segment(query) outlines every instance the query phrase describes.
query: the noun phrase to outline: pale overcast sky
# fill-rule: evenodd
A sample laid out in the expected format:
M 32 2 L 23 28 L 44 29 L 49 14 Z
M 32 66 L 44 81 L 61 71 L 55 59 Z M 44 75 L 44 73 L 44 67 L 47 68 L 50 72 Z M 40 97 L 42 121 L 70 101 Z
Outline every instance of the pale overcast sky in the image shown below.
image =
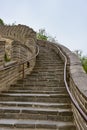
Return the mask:
M 31 27 L 36 31 L 37 31 L 42 28 L 45 28 L 47 33 L 53 36 L 54 38 L 56 35 L 56 40 L 57 38 L 58 42 L 64 45 L 73 51 L 74 50 L 79 49 L 83 51 L 86 56 L 87 54 L 87 0 L 0 0 L 0 18 L 2 18 L 3 19 L 5 23 L 10 24 L 14 23 L 16 20 L 16 24 L 23 24 L 27 25 Z

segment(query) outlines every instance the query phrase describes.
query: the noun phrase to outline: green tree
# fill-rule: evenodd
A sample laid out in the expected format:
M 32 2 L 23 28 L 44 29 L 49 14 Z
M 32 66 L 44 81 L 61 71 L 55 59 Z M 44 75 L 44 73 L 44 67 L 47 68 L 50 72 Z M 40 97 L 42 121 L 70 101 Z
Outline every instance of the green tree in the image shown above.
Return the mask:
M 84 56 L 81 58 L 81 62 L 83 67 L 87 74 L 87 57 Z
M 4 21 L 0 18 L 0 25 L 4 25 Z
M 47 40 L 48 39 L 45 29 L 39 29 L 39 32 L 37 34 L 37 39 L 43 40 Z
M 37 32 L 37 39 L 51 41 L 49 42 L 57 43 L 56 37 L 54 37 L 48 34 L 45 29 L 39 29 L 39 32 Z

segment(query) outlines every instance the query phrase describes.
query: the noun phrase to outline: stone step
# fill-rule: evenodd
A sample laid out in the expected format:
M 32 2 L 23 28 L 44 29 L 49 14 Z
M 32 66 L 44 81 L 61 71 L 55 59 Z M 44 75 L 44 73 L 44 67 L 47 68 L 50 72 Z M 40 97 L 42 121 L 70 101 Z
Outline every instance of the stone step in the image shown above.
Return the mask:
M 34 69 L 38 68 L 37 69 L 42 69 L 43 68 L 43 69 L 58 69 L 58 70 L 60 69 L 63 70 L 64 69 L 64 65 L 58 65 L 54 68 L 53 65 L 52 66 L 50 65 L 50 66 L 47 66 L 47 65 L 43 67 L 43 64 L 41 65 L 41 63 L 37 63 L 37 64 L 36 63 Z M 41 66 L 40 65 L 41 65 Z
M 53 76 L 47 77 L 48 76 L 44 77 L 40 76 L 33 77 L 35 76 L 26 76 L 24 79 L 23 81 L 23 79 L 18 82 L 22 81 L 22 82 L 26 80 L 28 81 L 29 80 L 37 80 L 35 81 L 39 80 L 37 81 L 41 80 L 45 81 L 43 80 L 49 81 L 55 79 L 53 80 L 58 80 L 60 78 L 61 81 L 62 80 L 65 78 L 61 77 L 61 79 L 60 76 L 55 77 L 57 76 L 55 76 L 51 77 Z M 63 80 L 63 82 L 64 82 L 64 81 Z
M 69 103 L 51 103 L 47 102 L 49 103 L 39 102 L 24 102 L 10 101 L 0 101 L 0 106 L 5 106 L 6 107 L 10 106 L 13 107 L 11 106 L 22 107 L 29 107 L 36 108 L 34 107 L 41 108 L 58 108 L 65 109 L 63 108 L 67 109 L 65 108 L 71 108 L 71 104 Z
M 41 53 L 38 58 L 37 56 L 37 61 L 46 62 L 50 62 L 52 63 L 57 62 L 55 63 L 61 62 L 63 65 L 63 61 L 61 59 L 57 57 L 58 58 L 54 57 L 54 59 L 51 57 L 47 57 L 44 55 L 45 56 L 41 56 Z
M 48 69 L 52 68 L 53 69 L 55 65 L 56 70 L 57 69 L 60 69 L 58 68 L 63 69 L 64 69 L 64 65 L 62 64 L 57 64 L 57 66 L 54 62 L 54 64 L 47 64 L 49 65 L 45 64 L 43 63 L 45 62 L 37 62 L 39 63 L 36 62 L 34 70 L 36 68 L 50 68 Z
M 64 73 L 64 70 L 62 69 L 58 70 L 58 69 L 54 67 L 55 68 L 50 69 L 52 68 L 48 69 L 50 68 L 38 68 L 34 69 L 32 73 L 36 72 L 41 73 L 43 72 L 44 73 L 50 74 L 49 73 L 57 74 L 55 73 L 59 74 L 57 73 L 62 74 Z
M 53 64 L 51 65 L 56 64 L 62 64 L 63 66 L 63 62 L 59 60 L 60 61 L 56 60 L 52 60 L 52 61 L 48 59 L 48 61 L 45 59 L 37 59 L 37 62 L 47 64 Z
M 50 73 L 46 72 L 42 73 L 31 72 L 31 78 L 32 76 L 36 77 L 34 76 L 38 77 L 36 76 L 41 77 L 41 76 L 45 78 L 54 77 L 53 78 L 58 76 L 59 78 L 59 75 L 61 79 L 61 75 L 63 78 L 63 74 L 61 73 L 55 73 L 57 72 Z M 28 74 L 28 76 L 29 76 L 29 75 Z M 46 76 L 47 76 L 48 77 L 46 77 Z
M 27 79 L 27 78 L 23 80 L 24 79 L 18 80 L 17 79 L 17 83 L 22 84 L 20 83 L 24 83 L 26 85 L 31 83 L 34 84 L 38 84 L 36 83 L 41 84 L 45 84 L 43 83 L 47 84 L 51 84 L 54 83 L 52 84 L 57 83 L 61 83 L 59 82 L 63 83 L 64 86 L 64 81 L 62 77 L 62 79 L 58 78 L 60 79 L 38 79 L 38 77 L 35 79 L 29 79 L 31 78 Z
M 61 86 L 38 86 L 34 85 L 30 86 L 32 85 L 27 85 L 26 86 L 24 85 L 25 86 L 21 85 L 14 84 L 16 85 L 11 85 L 10 89 L 8 90 L 11 91 L 9 90 L 14 91 L 19 90 L 19 91 L 23 90 L 21 91 L 31 91 L 29 90 L 34 91 L 43 91 L 41 92 L 46 91 L 58 91 L 64 93 L 62 92 L 66 93 L 66 91 L 65 86 L 61 87 L 63 86 L 59 87 Z
M 57 63 L 53 62 L 54 63 L 47 62 L 49 63 L 42 61 L 37 61 L 35 65 L 35 67 L 46 67 L 51 68 L 49 67 L 53 68 L 55 65 L 55 68 L 64 68 L 64 64 L 60 63 L 55 62 Z
M 27 107 L 20 107 L 16 106 L 15 108 L 15 106 L 11 107 L 12 106 L 8 107 L 3 107 L 5 106 L 1 107 L 0 108 L 0 119 L 29 119 L 42 120 L 46 120 L 59 121 L 63 121 L 67 122 L 68 121 L 72 121 L 73 119 L 73 114 L 71 110 L 69 109 L 52 108 L 43 108 Z
M 55 62 L 59 62 L 59 60 L 62 64 L 63 63 L 60 58 L 57 58 L 59 57 L 52 59 L 54 58 L 49 57 L 41 56 L 41 53 L 39 57 L 37 57 L 37 62 L 38 60 L 42 61 L 46 61 L 49 62 L 47 61 L 52 62 L 52 61 Z
M 32 73 L 37 73 L 35 72 L 40 73 L 56 73 L 63 74 L 64 73 L 63 70 L 53 69 L 36 69 L 32 71 L 34 72 Z M 43 72 L 43 70 L 44 70 L 44 71 Z
M 51 67 L 60 68 L 64 68 L 64 65 L 60 63 L 52 63 L 54 64 L 50 63 L 38 62 L 40 63 L 36 63 L 35 67 Z
M 69 95 L 65 94 L 25 94 L 11 93 L 2 93 L 0 96 L 0 101 L 23 101 L 23 102 L 27 101 L 31 102 L 29 101 L 36 102 L 46 102 L 53 103 L 51 102 L 60 103 L 70 103 L 70 100 Z
M 76 130 L 75 125 L 71 122 L 65 122 L 61 121 L 61 122 L 56 121 L 52 121 L 38 120 L 27 120 L 19 119 L 21 120 L 17 119 L 1 119 L 0 122 L 0 127 L 4 128 L 3 129 L 7 127 L 7 129 L 10 128 L 14 129 L 15 128 L 20 128 L 25 130 L 26 128 L 30 128 L 30 130 L 31 130 L 31 128 L 34 130 L 38 129 L 39 130 L 40 129 L 41 130 L 41 128 L 45 130 L 47 129 L 58 130 L 56 129 L 61 130 Z
M 57 63 L 58 63 L 58 62 L 63 64 L 63 61 L 59 58 L 58 57 L 53 59 L 53 58 L 43 56 L 43 58 L 41 55 L 41 53 L 39 57 L 37 57 L 37 61 L 48 62 L 55 63 L 53 62 Z
M 41 83 L 47 83 L 45 84 L 54 83 L 60 83 L 61 81 L 61 84 L 65 84 L 64 83 L 63 77 L 56 79 L 47 79 L 49 78 L 43 79 L 38 79 L 38 77 L 35 78 L 37 79 L 33 79 L 27 78 L 23 80 L 19 80 L 16 82 L 20 84 L 23 83 L 29 83 L 33 81 L 33 83 L 38 83 L 36 82 Z
M 53 64 L 51 65 L 56 64 L 62 64 L 63 66 L 63 62 L 59 59 L 60 60 L 50 60 L 49 58 L 47 62 L 47 59 L 38 59 L 37 57 L 36 61 L 37 59 L 37 63 L 41 63 L 48 64 Z
M 26 78 L 28 79 L 26 80 L 33 79 L 40 79 L 53 80 L 53 79 L 57 80 L 58 78 L 63 79 L 65 77 L 61 76 L 60 78 L 60 75 L 56 75 L 55 73 L 55 75 L 51 74 L 52 75 L 49 74 L 45 75 L 33 74 L 32 72 L 32 75 L 26 75 L 25 79 Z
M 40 90 L 14 90 L 8 89 L 10 90 L 2 91 L 2 93 L 24 93 L 24 94 L 28 93 L 32 93 L 35 94 L 33 93 L 41 94 L 39 93 L 46 94 L 57 94 L 62 93 L 60 94 L 64 93 L 62 94 L 67 94 L 67 93 L 66 89 L 60 89 L 57 91 L 46 91 L 42 90 L 44 91 Z
M 31 83 L 22 84 L 24 83 L 16 84 L 11 85 L 10 89 L 16 87 L 14 88 L 23 89 L 21 88 L 26 89 L 31 89 L 31 87 L 36 87 L 37 89 L 37 87 L 41 89 L 44 87 L 44 88 L 46 87 L 50 88 L 48 87 L 53 87 L 54 89 L 54 87 L 58 88 L 59 86 L 59 88 L 64 87 L 66 86 L 62 83 L 58 84 L 59 83 L 50 83 L 49 81 L 49 84 L 45 82 L 46 83 L 38 82 L 29 82 Z

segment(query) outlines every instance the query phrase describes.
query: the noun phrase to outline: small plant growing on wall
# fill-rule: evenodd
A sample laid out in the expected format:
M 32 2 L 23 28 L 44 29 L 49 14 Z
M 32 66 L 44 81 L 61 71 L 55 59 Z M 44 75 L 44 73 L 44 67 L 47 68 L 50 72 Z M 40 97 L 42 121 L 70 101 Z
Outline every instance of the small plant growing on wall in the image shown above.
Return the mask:
M 10 60 L 7 55 L 7 53 L 5 53 L 4 58 L 5 62 L 9 62 Z

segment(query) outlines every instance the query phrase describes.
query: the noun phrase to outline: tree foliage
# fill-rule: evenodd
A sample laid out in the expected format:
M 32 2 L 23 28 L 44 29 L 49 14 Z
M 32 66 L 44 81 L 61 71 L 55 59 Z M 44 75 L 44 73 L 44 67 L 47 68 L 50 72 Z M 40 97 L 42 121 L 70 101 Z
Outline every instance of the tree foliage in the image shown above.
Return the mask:
M 84 56 L 81 58 L 81 62 L 83 67 L 87 74 L 87 57 Z
M 39 32 L 37 34 L 37 39 L 43 40 L 47 40 L 48 39 L 45 29 L 39 29 Z
M 56 39 L 57 38 L 50 35 L 48 35 L 45 29 L 39 29 L 39 32 L 37 32 L 37 39 L 50 41 L 51 42 L 57 42 Z
M 0 25 L 4 25 L 4 21 L 0 18 Z
M 87 57 L 86 56 L 82 56 L 82 51 L 80 50 L 75 50 L 74 52 L 80 59 L 83 67 L 86 73 L 87 73 Z

